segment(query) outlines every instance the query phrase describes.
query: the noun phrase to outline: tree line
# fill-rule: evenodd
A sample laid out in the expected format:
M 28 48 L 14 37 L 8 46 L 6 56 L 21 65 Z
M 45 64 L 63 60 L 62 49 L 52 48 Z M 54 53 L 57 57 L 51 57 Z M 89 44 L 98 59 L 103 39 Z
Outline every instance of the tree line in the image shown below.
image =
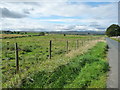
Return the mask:
M 31 34 L 34 33 L 34 35 L 38 35 L 43 36 L 46 34 L 43 32 L 39 32 L 37 33 L 31 32 L 33 33 L 30 32 L 25 32 L 13 31 L 2 31 L 2 34 L 18 34 L 27 35 L 31 35 L 29 34 L 33 35 Z
M 27 34 L 27 32 L 23 32 L 15 31 L 2 31 L 2 34 Z

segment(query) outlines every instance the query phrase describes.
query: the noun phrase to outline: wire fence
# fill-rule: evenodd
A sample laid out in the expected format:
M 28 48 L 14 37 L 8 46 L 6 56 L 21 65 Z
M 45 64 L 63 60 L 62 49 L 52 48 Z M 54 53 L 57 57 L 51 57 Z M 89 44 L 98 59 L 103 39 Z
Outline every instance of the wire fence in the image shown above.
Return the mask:
M 20 72 L 24 72 L 24 71 L 29 69 L 32 66 L 30 65 L 35 65 L 35 63 L 41 62 L 48 59 L 50 60 L 55 57 L 59 55 L 62 55 L 67 54 L 71 51 L 74 50 L 78 50 L 76 49 L 80 48 L 89 42 L 91 42 L 91 41 L 100 39 L 100 37 L 96 37 L 96 38 L 77 39 L 71 40 L 67 39 L 69 40 L 49 40 L 43 41 L 44 40 L 35 41 L 31 42 L 35 44 L 26 43 L 26 44 L 21 42 L 13 43 L 12 43 L 8 41 L 7 41 L 5 45 L 3 45 L 2 49 L 3 49 L 2 66 L 2 71 L 3 75 L 10 75 L 5 78 L 4 76 L 3 78 L 3 82 L 7 80 L 7 78 L 8 78 L 12 77 L 15 74 Z

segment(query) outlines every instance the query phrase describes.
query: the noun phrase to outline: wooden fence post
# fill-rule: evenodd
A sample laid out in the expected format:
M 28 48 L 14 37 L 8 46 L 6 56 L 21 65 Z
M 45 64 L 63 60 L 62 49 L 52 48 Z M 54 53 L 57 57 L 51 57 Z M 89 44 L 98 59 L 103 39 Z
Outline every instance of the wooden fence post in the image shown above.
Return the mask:
M 16 65 L 16 73 L 20 72 L 19 71 L 19 65 L 18 52 L 18 46 L 16 42 L 15 44 L 15 53 Z
M 9 50 L 9 41 L 7 41 L 7 50 Z
M 50 40 L 49 49 L 49 59 L 51 59 L 52 47 L 52 40 Z
M 66 43 L 66 50 L 67 48 L 66 52 L 68 53 L 68 40 Z

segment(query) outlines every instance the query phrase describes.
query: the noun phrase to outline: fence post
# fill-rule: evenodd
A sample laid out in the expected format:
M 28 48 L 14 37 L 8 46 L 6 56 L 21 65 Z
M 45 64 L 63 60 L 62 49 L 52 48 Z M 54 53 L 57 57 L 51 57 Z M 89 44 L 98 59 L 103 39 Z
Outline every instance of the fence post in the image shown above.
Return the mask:
M 16 42 L 15 44 L 15 55 L 16 67 L 16 73 L 20 72 L 19 71 L 19 65 L 18 52 L 18 46 Z
M 9 50 L 9 41 L 7 41 L 7 50 Z
M 16 65 L 16 73 L 20 72 L 19 71 L 19 65 L 18 52 L 18 46 L 16 42 L 15 44 L 15 53 Z
M 50 42 L 49 46 L 50 44 L 49 49 L 49 59 L 51 59 L 52 47 L 52 40 L 50 40 Z
M 68 53 L 68 40 L 66 43 L 66 50 L 67 48 L 66 52 Z

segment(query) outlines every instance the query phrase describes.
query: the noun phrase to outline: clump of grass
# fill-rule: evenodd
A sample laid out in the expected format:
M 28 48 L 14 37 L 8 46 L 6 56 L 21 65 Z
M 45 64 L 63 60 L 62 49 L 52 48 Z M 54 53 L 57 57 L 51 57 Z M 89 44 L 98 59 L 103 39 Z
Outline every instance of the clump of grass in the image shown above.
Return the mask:
M 105 74 L 99 76 L 97 80 L 92 80 L 90 86 L 89 84 L 88 88 L 106 88 L 106 85 L 107 73 L 103 73 Z
M 25 46 L 24 46 L 22 50 L 26 52 L 32 52 L 31 47 Z

